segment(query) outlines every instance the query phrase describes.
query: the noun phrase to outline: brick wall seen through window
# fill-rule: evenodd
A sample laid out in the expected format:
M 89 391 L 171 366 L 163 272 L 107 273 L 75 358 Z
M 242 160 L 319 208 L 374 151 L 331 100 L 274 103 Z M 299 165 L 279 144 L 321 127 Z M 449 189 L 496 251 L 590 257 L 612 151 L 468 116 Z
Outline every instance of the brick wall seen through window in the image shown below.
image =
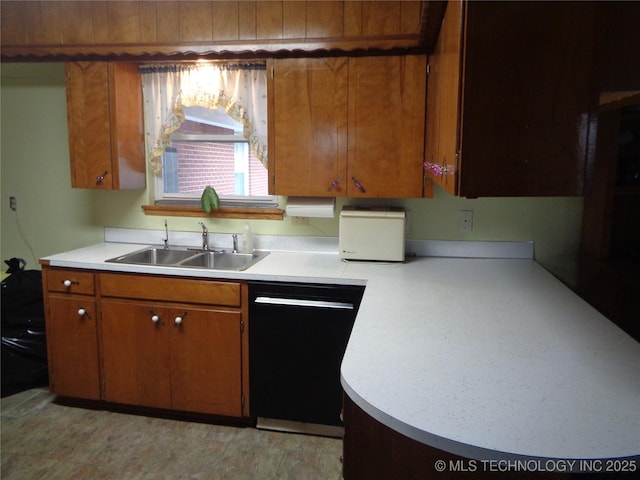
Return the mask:
M 177 175 L 178 193 L 195 194 L 200 194 L 206 185 L 212 185 L 220 195 L 237 195 L 239 178 L 235 168 L 235 145 L 230 142 L 196 142 L 172 141 L 172 147 L 177 148 L 177 155 L 178 171 Z M 249 175 L 249 192 L 243 191 L 244 196 L 256 196 L 267 195 L 267 170 L 247 146 L 249 154 L 248 169 L 240 175 Z M 233 135 L 233 130 L 187 120 L 181 126 L 177 133 L 188 134 Z

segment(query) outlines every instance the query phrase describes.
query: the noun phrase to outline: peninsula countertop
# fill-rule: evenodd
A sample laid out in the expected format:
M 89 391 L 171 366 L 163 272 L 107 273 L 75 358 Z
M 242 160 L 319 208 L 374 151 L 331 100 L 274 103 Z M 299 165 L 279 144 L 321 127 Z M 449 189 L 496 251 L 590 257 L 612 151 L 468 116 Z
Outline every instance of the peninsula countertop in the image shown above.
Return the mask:
M 42 262 L 50 266 L 240 280 L 288 281 L 367 285 L 342 364 L 341 381 L 346 393 L 358 406 L 380 422 L 409 437 L 436 448 L 472 459 L 529 459 L 533 458 L 596 459 L 640 456 L 640 344 L 614 325 L 531 259 L 413 257 L 401 264 L 345 263 L 332 253 L 273 252 L 246 271 L 236 272 L 105 263 L 108 259 L 148 245 L 107 242 L 43 258 Z

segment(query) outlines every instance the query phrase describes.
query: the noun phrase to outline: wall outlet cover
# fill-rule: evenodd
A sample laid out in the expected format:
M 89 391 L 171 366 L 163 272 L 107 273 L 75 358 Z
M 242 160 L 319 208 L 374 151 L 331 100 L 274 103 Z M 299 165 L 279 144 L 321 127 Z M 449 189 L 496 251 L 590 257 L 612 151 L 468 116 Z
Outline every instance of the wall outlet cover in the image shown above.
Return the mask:
M 473 211 L 467 210 L 460 210 L 458 218 L 458 231 L 462 233 L 467 233 L 472 231 L 473 227 Z

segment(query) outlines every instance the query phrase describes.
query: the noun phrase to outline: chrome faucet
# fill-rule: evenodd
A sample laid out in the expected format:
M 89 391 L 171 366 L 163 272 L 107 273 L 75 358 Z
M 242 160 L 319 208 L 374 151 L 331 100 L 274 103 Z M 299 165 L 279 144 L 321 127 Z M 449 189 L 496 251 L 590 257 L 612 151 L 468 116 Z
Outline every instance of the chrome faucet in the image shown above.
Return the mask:
M 238 238 L 237 234 L 233 234 L 232 236 L 233 242 L 233 253 L 238 253 Z
M 164 220 L 165 234 L 165 238 L 163 239 L 164 245 L 164 250 L 168 250 L 168 242 L 169 238 L 168 237 L 168 224 L 166 219 Z
M 202 250 L 205 251 L 209 251 L 208 236 L 208 230 L 206 226 L 203 222 L 198 222 L 201 226 L 203 231 L 202 232 Z

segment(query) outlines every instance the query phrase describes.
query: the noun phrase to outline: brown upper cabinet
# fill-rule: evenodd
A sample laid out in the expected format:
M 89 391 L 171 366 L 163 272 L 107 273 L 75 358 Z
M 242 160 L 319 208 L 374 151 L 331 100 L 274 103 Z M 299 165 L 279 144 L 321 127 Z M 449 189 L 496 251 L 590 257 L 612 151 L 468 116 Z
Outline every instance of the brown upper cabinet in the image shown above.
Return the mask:
M 272 74 L 269 80 L 268 98 L 269 104 L 268 120 L 269 124 L 269 176 L 271 193 L 283 195 L 324 196 L 335 196 L 337 191 L 330 189 L 332 182 L 346 178 L 347 153 L 348 58 L 277 59 L 270 62 Z M 347 184 L 341 184 L 343 190 Z
M 596 34 L 596 3 L 574 2 L 469 2 L 449 2 L 434 53 L 429 58 L 426 140 L 426 159 L 427 176 L 451 194 L 468 197 L 493 196 L 569 196 L 582 195 L 590 134 L 590 116 L 597 106 L 597 90 L 594 84 L 593 65 Z
M 269 173 L 271 193 L 281 195 L 369 197 L 421 197 L 423 180 L 424 120 L 426 85 L 426 56 L 422 55 L 371 57 L 294 59 L 273 60 L 270 65 L 272 73 L 269 86 Z
M 67 109 L 72 186 L 76 188 L 112 189 L 137 189 L 146 187 L 146 175 L 143 136 L 142 97 L 140 76 L 136 64 L 109 62 L 72 62 L 66 64 Z
M 349 58 L 348 154 L 347 193 L 349 197 L 422 197 L 425 111 L 426 95 L 426 55 L 409 55 L 405 56 Z

